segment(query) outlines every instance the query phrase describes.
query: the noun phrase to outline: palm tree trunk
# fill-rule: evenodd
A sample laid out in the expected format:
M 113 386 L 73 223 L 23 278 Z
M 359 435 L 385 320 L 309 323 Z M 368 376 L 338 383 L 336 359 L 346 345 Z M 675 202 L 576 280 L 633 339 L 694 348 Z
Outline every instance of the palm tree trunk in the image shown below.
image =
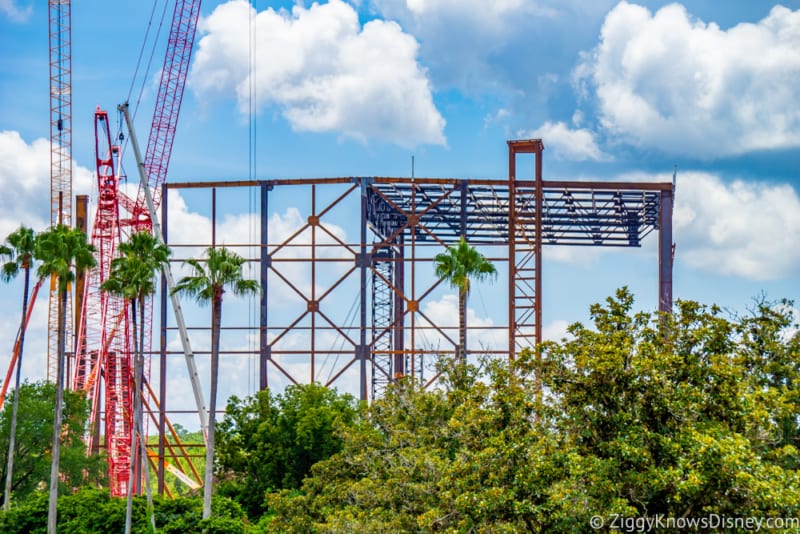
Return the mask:
M 17 424 L 19 400 L 19 392 L 21 377 L 21 371 L 26 325 L 25 321 L 29 295 L 30 267 L 26 265 L 23 295 L 22 315 L 20 327 L 20 338 L 15 383 L 15 391 L 13 403 L 12 417 L 9 440 L 9 447 L 4 497 L 4 510 L 10 509 L 13 474 L 13 467 L 15 451 L 15 440 Z
M 137 422 L 140 438 L 142 466 L 143 466 L 145 482 L 145 490 L 148 506 L 148 510 L 152 531 L 156 533 L 156 528 L 150 480 L 149 461 L 147 454 L 146 443 L 146 438 L 143 427 L 143 383 L 144 379 L 143 374 L 144 346 L 145 312 L 145 297 L 140 294 L 139 301 L 139 312 L 140 316 L 139 325 L 139 346 L 138 355 L 136 363 L 136 378 L 138 382 L 136 388 L 138 395 L 138 417 Z
M 460 362 L 464 362 L 466 359 L 467 339 L 467 292 L 463 290 L 459 290 L 459 301 L 458 305 L 459 309 L 459 344 L 457 358 Z
M 203 519 L 211 517 L 211 501 L 213 490 L 213 473 L 215 449 L 215 428 L 216 406 L 219 363 L 219 353 L 221 318 L 222 292 L 220 291 L 214 295 L 212 311 L 212 335 L 211 358 L 211 375 L 208 430 L 206 461 L 204 485 Z
M 125 534 L 130 534 L 132 525 L 132 507 L 136 469 L 136 440 L 139 416 L 139 405 L 138 401 L 139 393 L 138 354 L 136 330 L 137 321 L 136 320 L 136 300 L 131 298 L 131 322 L 133 330 L 133 335 L 134 369 L 134 404 L 133 427 L 131 430 L 130 457 L 129 476 L 127 487 L 126 514 L 125 519 Z
M 64 389 L 64 378 L 63 373 L 66 347 L 65 340 L 67 296 L 66 288 L 59 281 L 58 290 L 60 299 L 58 310 L 58 339 L 55 408 L 53 430 L 53 438 L 48 511 L 48 534 L 56 534 L 57 518 L 57 503 L 60 478 L 59 473 L 60 445 L 62 426 L 63 399 Z

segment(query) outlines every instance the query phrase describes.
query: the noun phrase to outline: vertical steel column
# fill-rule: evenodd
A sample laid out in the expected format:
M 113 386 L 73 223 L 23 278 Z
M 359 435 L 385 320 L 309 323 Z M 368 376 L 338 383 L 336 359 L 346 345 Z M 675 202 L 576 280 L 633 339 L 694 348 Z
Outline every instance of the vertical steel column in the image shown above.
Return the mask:
M 673 190 L 661 190 L 660 197 L 659 226 L 659 310 L 671 314 L 673 301 L 672 296 L 673 252 L 672 223 L 673 201 Z
M 269 387 L 268 376 L 268 366 L 271 359 L 271 348 L 268 343 L 268 276 L 271 260 L 268 249 L 268 222 L 269 218 L 268 207 L 268 192 L 272 189 L 272 185 L 262 181 L 260 185 L 261 201 L 260 224 L 260 279 L 261 287 L 259 337 L 259 379 L 260 389 L 264 390 Z
M 466 238 L 468 217 L 467 207 L 468 207 L 468 180 L 462 180 L 459 185 L 460 197 L 460 236 Z
M 404 376 L 406 372 L 404 344 L 405 322 L 404 306 L 405 282 L 405 258 L 404 233 L 400 232 L 396 237 L 397 251 L 395 255 L 394 262 L 395 275 L 394 284 L 397 290 L 394 294 L 394 351 L 393 374 L 395 380 Z
M 360 272 L 360 321 L 359 344 L 356 348 L 356 358 L 360 360 L 359 364 L 360 372 L 360 396 L 361 400 L 367 400 L 367 382 L 366 361 L 368 352 L 366 343 L 367 323 L 367 270 L 368 266 L 371 262 L 368 257 L 367 252 L 367 184 L 365 179 L 360 179 L 361 200 L 359 261 L 357 262 Z
M 468 184 L 466 180 L 462 180 L 459 185 L 460 199 L 460 208 L 459 231 L 460 238 L 466 239 L 467 227 L 467 188 Z M 465 363 L 468 353 L 468 313 L 465 305 L 465 312 L 463 317 L 465 330 L 466 333 L 463 347 L 457 347 L 457 352 L 456 357 Z
M 74 354 L 74 358 L 76 362 L 75 371 L 77 375 L 78 372 L 78 361 L 86 356 L 79 353 L 81 347 L 78 347 L 78 339 L 79 327 L 83 310 L 83 302 L 86 276 L 86 272 L 79 272 L 76 276 L 74 295 L 74 329 L 75 339 L 73 345 L 75 347 Z M 88 236 L 88 195 L 76 195 L 76 208 L 75 227 Z
M 513 359 L 515 354 L 516 338 L 515 280 L 516 276 L 516 167 L 516 153 L 513 146 L 512 141 L 507 141 L 508 149 L 508 266 L 508 342 L 509 358 Z
M 543 146 L 540 140 L 538 146 L 533 149 L 535 157 L 535 234 L 534 245 L 535 279 L 534 316 L 535 326 L 534 330 L 535 334 L 536 350 L 538 359 L 540 355 L 538 345 L 542 340 L 542 302 L 541 302 L 542 290 L 542 219 L 544 207 L 544 200 L 542 170 L 542 154 Z
M 509 153 L 509 326 L 510 335 L 509 357 L 513 359 L 515 351 L 519 348 L 536 348 L 541 340 L 541 273 L 542 223 L 543 201 L 542 158 L 543 144 L 540 139 L 508 141 Z M 516 154 L 533 154 L 535 158 L 535 179 L 533 185 L 532 200 L 529 186 L 519 186 L 516 177 Z
M 211 219 L 212 247 L 215 248 L 216 246 L 216 187 L 212 187 L 212 203 L 211 210 L 212 214 Z
M 165 472 L 165 434 L 166 428 L 167 366 L 166 352 L 167 342 L 167 295 L 168 291 L 166 277 L 162 270 L 160 288 L 160 337 L 159 382 L 158 444 L 157 493 L 163 496 L 165 488 L 164 476 Z M 168 220 L 167 216 L 168 196 L 165 183 L 161 185 L 162 191 L 161 215 L 163 243 L 168 243 Z
M 316 298 L 316 291 L 317 283 L 316 272 L 317 268 L 316 255 L 316 227 L 319 223 L 319 219 L 316 208 L 316 184 L 311 184 L 311 214 L 308 218 L 308 224 L 311 231 L 310 254 L 310 266 L 311 270 L 310 285 L 310 291 L 311 295 L 307 305 L 307 309 L 310 313 L 310 383 L 316 382 L 315 372 L 316 358 L 316 340 L 317 336 L 316 327 L 316 319 L 319 308 L 319 304 Z
M 371 255 L 371 266 L 372 270 L 371 283 L 372 316 L 371 320 L 372 334 L 368 355 L 371 352 L 372 382 L 371 387 L 373 399 L 378 398 L 385 389 L 387 385 L 393 381 L 393 371 L 394 353 L 393 349 L 394 329 L 393 323 L 394 319 L 393 307 L 395 296 L 393 287 L 395 279 L 394 270 L 395 248 L 390 246 L 386 248 L 385 252 L 377 252 Z

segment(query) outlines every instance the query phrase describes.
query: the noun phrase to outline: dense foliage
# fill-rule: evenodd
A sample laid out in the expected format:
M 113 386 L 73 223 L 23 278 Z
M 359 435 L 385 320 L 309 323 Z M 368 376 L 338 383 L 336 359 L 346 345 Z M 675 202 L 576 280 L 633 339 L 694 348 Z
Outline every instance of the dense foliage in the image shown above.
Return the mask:
M 592 307 L 593 330 L 576 323 L 570 329 L 571 339 L 543 346 L 541 362 L 529 351 L 510 364 L 487 361 L 482 368 L 460 365 L 444 370 L 441 390 L 424 390 L 412 382 L 402 383 L 370 408 L 368 416 L 343 436 L 343 451 L 315 465 L 300 494 L 283 491 L 268 495 L 271 512 L 262 525 L 273 532 L 471 531 L 476 532 L 592 532 L 590 517 L 697 517 L 715 513 L 732 517 L 797 517 L 800 512 L 800 474 L 797 470 L 800 402 L 800 336 L 787 304 L 758 303 L 749 317 L 728 319 L 717 308 L 681 301 L 672 317 L 633 312 L 633 298 L 623 289 L 605 304 Z
M 236 503 L 224 498 L 215 498 L 212 505 L 214 515 L 208 519 L 202 519 L 202 499 L 181 497 L 173 499 L 154 497 L 155 517 L 158 532 L 162 534 L 183 534 L 204 532 L 208 534 L 242 534 L 255 531 L 248 528 L 248 523 L 241 509 Z M 105 534 L 123 531 L 125 521 L 126 503 L 125 499 L 113 498 L 107 490 L 84 488 L 73 494 L 61 495 L 58 501 L 58 532 L 62 534 Z M 7 534 L 23 534 L 45 532 L 47 521 L 47 495 L 35 494 L 20 505 L 0 514 L 0 532 Z M 144 497 L 138 496 L 133 501 L 133 534 L 142 534 L 152 532 L 147 516 L 147 504 Z
M 55 386 L 51 383 L 23 383 L 20 387 L 18 421 L 12 491 L 15 500 L 21 500 L 33 493 L 47 488 L 51 464 L 51 448 Z M 104 479 L 105 466 L 100 456 L 87 456 L 82 436 L 88 420 L 88 403 L 79 392 L 66 391 L 64 397 L 64 425 L 67 430 L 62 436 L 60 469 L 62 490 L 83 485 L 100 485 Z M 0 415 L 0 466 L 2 473 L 1 479 L 5 479 L 6 458 L 8 453 L 12 406 L 6 402 Z
M 289 386 L 282 395 L 273 395 L 267 390 L 244 400 L 232 397 L 228 404 L 225 417 L 218 427 L 217 460 L 218 488 L 219 494 L 230 496 L 240 503 L 251 519 L 257 519 L 266 511 L 265 495 L 268 490 L 299 488 L 313 464 L 340 451 L 342 441 L 334 431 L 352 424 L 358 413 L 358 403 L 351 395 L 338 395 L 336 391 L 317 384 Z
M 605 303 L 591 307 L 593 326 L 571 325 L 568 340 L 542 345 L 540 355 L 526 350 L 512 362 L 488 358 L 474 366 L 442 359 L 438 387 L 426 389 L 411 379 L 400 382 L 368 407 L 319 385 L 292 386 L 280 396 L 265 392 L 244 400 L 233 398 L 220 425 L 216 471 L 219 482 L 213 517 L 204 520 L 199 496 L 155 500 L 155 516 L 159 532 L 452 532 L 594 532 L 590 518 L 701 518 L 706 516 L 800 518 L 800 332 L 791 303 L 757 301 L 748 316 L 734 317 L 690 301 L 678 302 L 673 316 L 634 312 L 633 297 L 623 289 Z M 124 522 L 124 500 L 109 498 L 107 491 L 84 489 L 59 499 L 59 532 L 117 532 Z M 8 512 L 0 512 L 0 532 L 42 532 L 47 518 L 47 498 L 33 489 Z M 137 497 L 134 508 L 134 532 L 146 532 L 145 502 Z M 8 428 L 8 414 L 0 414 L 0 428 Z M 46 458 L 44 468 L 35 480 L 46 480 Z M 20 444 L 34 439 L 22 431 Z

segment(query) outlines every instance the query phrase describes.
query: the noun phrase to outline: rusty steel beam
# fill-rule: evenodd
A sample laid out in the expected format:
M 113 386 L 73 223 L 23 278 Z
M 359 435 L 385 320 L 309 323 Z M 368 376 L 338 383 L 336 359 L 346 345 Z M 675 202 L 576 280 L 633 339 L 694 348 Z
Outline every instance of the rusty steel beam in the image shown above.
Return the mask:
M 256 188 L 261 195 L 259 253 L 248 261 L 260 262 L 261 295 L 258 328 L 259 352 L 259 388 L 268 388 L 281 377 L 294 384 L 315 381 L 335 386 L 349 376 L 364 400 L 379 394 L 375 385 L 383 379 L 387 383 L 409 374 L 422 378 L 424 355 L 456 353 L 452 326 L 438 325 L 422 308 L 441 282 L 433 279 L 433 256 L 463 236 L 473 245 L 503 250 L 486 256 L 508 269 L 508 323 L 491 326 L 508 333 L 507 347 L 487 347 L 485 353 L 512 357 L 519 349 L 536 347 L 542 337 L 542 251 L 544 246 L 596 246 L 639 247 L 643 238 L 656 229 L 659 233 L 659 309 L 669 311 L 672 300 L 672 219 L 673 183 L 653 183 L 544 180 L 542 165 L 543 143 L 539 140 L 509 141 L 508 179 L 349 177 L 167 183 L 165 189 L 211 189 L 213 220 L 217 218 L 216 191 L 223 188 Z M 268 234 L 270 210 L 279 211 L 280 193 L 288 192 L 293 206 L 305 206 L 304 222 L 280 239 Z M 340 302 L 333 300 L 352 289 L 355 293 L 353 324 L 345 324 Z M 533 155 L 533 177 L 517 177 L 518 155 Z M 279 322 L 270 308 L 284 289 L 291 295 Z M 352 221 L 356 233 L 344 238 L 328 223 L 340 224 L 342 218 Z M 307 269 L 310 282 L 289 273 L 296 267 Z M 434 335 L 444 346 L 425 346 L 428 335 Z M 299 373 L 294 363 L 303 363 L 305 371 Z M 216 243 L 216 229 L 206 239 Z M 209 245 L 198 235 L 197 246 Z M 435 382 L 436 376 L 425 376 L 426 382 Z M 334 358 L 336 364 L 323 369 Z

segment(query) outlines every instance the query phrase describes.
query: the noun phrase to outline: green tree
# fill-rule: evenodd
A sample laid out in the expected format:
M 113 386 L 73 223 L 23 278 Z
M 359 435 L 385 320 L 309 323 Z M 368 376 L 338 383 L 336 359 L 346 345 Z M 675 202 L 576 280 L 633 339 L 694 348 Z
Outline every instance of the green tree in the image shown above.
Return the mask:
M 18 355 L 16 365 L 15 385 L 6 473 L 4 496 L 4 509 L 9 509 L 11 502 L 11 494 L 14 462 L 17 420 L 21 374 L 26 326 L 26 317 L 28 305 L 30 282 L 30 271 L 32 266 L 35 241 L 35 235 L 32 229 L 22 226 L 7 237 L 5 245 L 0 246 L 0 256 L 8 258 L 3 264 L 0 276 L 4 282 L 8 282 L 16 278 L 20 271 L 24 271 L 24 281 L 22 307 L 18 346 Z
M 219 248 L 210 247 L 206 251 L 207 258 L 205 262 L 190 258 L 186 263 L 193 269 L 194 275 L 183 277 L 176 285 L 172 292 L 186 294 L 201 304 L 211 303 L 211 367 L 209 413 L 206 462 L 204 482 L 204 496 L 203 519 L 211 517 L 211 498 L 213 491 L 213 475 L 215 447 L 215 435 L 216 403 L 219 365 L 219 351 L 223 295 L 226 287 L 231 289 L 235 295 L 257 294 L 260 290 L 258 281 L 243 278 L 243 267 L 245 259 L 225 247 Z
M 775 306 L 761 306 L 754 316 L 736 320 L 725 317 L 717 306 L 707 307 L 691 301 L 678 301 L 674 315 L 655 318 L 649 313 L 633 313 L 633 296 L 622 289 L 604 305 L 592 306 L 593 330 L 578 324 L 570 328 L 573 340 L 545 347 L 543 386 L 552 392 L 545 408 L 550 424 L 558 428 L 569 456 L 568 469 L 557 485 L 559 505 L 553 498 L 550 518 L 565 529 L 569 521 L 577 521 L 586 532 L 589 515 L 639 517 L 661 514 L 673 517 L 688 517 L 713 513 L 732 516 L 794 516 L 800 504 L 800 478 L 796 467 L 797 449 L 789 436 L 796 431 L 798 364 L 798 333 L 792 333 L 790 315 Z M 784 427 L 788 412 L 796 417 L 788 432 Z
M 478 365 L 446 366 L 441 389 L 427 391 L 412 381 L 401 382 L 370 406 L 365 418 L 342 435 L 342 451 L 314 465 L 300 492 L 285 491 L 267 494 L 270 511 L 260 522 L 265 530 L 275 532 L 447 531 L 474 532 L 592 532 L 591 516 L 632 518 L 725 516 L 732 517 L 795 517 L 800 506 L 800 474 L 797 467 L 798 360 L 800 335 L 788 302 L 761 305 L 746 318 L 725 318 L 720 309 L 682 300 L 672 316 L 634 311 L 632 295 L 623 289 L 613 298 L 591 308 L 593 327 L 572 324 L 568 341 L 544 344 L 541 361 L 528 349 L 512 361 L 482 359 Z M 545 394 L 537 396 L 537 379 L 541 379 Z
M 476 249 L 467 243 L 466 239 L 462 236 L 458 243 L 447 248 L 446 252 L 438 253 L 434 259 L 436 276 L 447 281 L 452 287 L 458 290 L 459 338 L 459 346 L 457 350 L 458 357 L 463 360 L 466 356 L 467 346 L 467 300 L 471 285 L 471 280 L 481 281 L 490 278 L 496 277 L 496 268 Z
M 58 333 L 55 413 L 53 427 L 53 442 L 51 466 L 49 507 L 48 512 L 48 534 L 55 534 L 56 529 L 60 449 L 60 438 L 62 434 L 62 420 L 64 381 L 64 369 L 66 350 L 66 321 L 67 299 L 70 286 L 74 281 L 77 273 L 85 272 L 96 264 L 93 246 L 87 242 L 86 234 L 80 230 L 59 224 L 40 234 L 35 242 L 34 257 L 40 261 L 37 273 L 40 278 L 51 277 L 51 289 L 57 287 L 58 301 Z
M 157 496 L 154 500 L 155 516 L 159 525 L 159 532 L 165 534 L 181 534 L 203 532 L 210 534 L 242 534 L 253 531 L 245 515 L 237 504 L 226 498 L 215 496 L 213 503 L 214 517 L 202 520 L 202 499 L 193 497 L 163 498 Z M 125 502 L 111 496 L 108 489 L 82 488 L 74 493 L 62 496 L 58 504 L 58 529 L 61 534 L 105 534 L 122 531 L 125 520 Z M 35 494 L 8 511 L 0 512 L 0 532 L 7 534 L 30 534 L 44 531 L 47 520 L 47 497 L 43 494 Z M 151 532 L 146 501 L 137 496 L 134 500 L 134 508 L 132 532 L 139 534 Z
M 219 480 L 219 494 L 228 496 L 240 503 L 251 519 L 257 519 L 266 511 L 265 496 L 267 491 L 299 488 L 314 464 L 340 451 L 342 444 L 341 435 L 353 424 L 359 413 L 359 404 L 350 394 L 339 395 L 336 391 L 317 384 L 289 386 L 282 395 L 272 395 L 267 389 L 243 400 L 233 397 L 228 402 L 226 413 L 217 430 L 217 471 Z
M 269 512 L 262 520 L 262 526 L 269 532 L 418 532 L 422 528 L 417 518 L 438 507 L 447 508 L 446 496 L 439 487 L 452 468 L 458 449 L 458 439 L 450 427 L 458 406 L 463 404 L 472 382 L 474 366 L 464 364 L 442 366 L 442 389 L 426 390 L 413 378 L 406 377 L 388 388 L 386 395 L 370 404 L 364 418 L 359 418 L 341 434 L 342 450 L 328 459 L 316 463 L 302 485 L 300 492 L 289 490 L 267 493 Z M 455 371 L 459 373 L 457 380 L 452 380 Z
M 131 461 L 128 486 L 125 529 L 126 534 L 130 532 L 132 511 L 133 483 L 138 463 L 145 476 L 149 479 L 149 466 L 147 462 L 146 436 L 144 434 L 142 422 L 142 394 L 144 354 L 145 313 L 146 299 L 155 293 L 155 274 L 167 264 L 171 250 L 149 232 L 143 231 L 132 234 L 127 242 L 121 243 L 119 247 L 120 256 L 112 260 L 109 277 L 101 286 L 101 290 L 123 298 L 130 303 L 134 354 L 134 424 L 135 430 L 131 438 Z M 152 498 L 149 480 L 145 485 L 149 507 L 152 513 Z M 138 436 L 140 448 L 137 462 L 136 445 Z M 138 328 L 137 333 L 137 304 L 139 313 Z
M 33 494 L 41 493 L 47 483 L 51 460 L 51 436 L 54 414 L 55 384 L 42 382 L 31 384 L 23 382 L 20 387 L 19 420 L 16 443 L 16 455 L 12 491 L 17 504 Z M 80 392 L 66 391 L 64 395 L 64 433 L 60 469 L 62 490 L 87 485 L 99 485 L 105 483 L 105 471 L 101 455 L 88 455 L 82 433 L 88 421 L 89 404 Z M 0 413 L 0 450 L 7 451 L 13 409 L 8 403 Z
M 774 416 L 778 429 L 775 435 L 776 442 L 769 444 L 778 448 L 788 446 L 800 449 L 800 421 L 797 416 L 800 411 L 800 351 L 800 336 L 797 332 L 796 316 L 792 313 L 793 303 L 785 299 L 777 302 L 769 302 L 763 297 L 759 297 L 750 313 L 739 320 L 736 324 L 736 330 L 740 340 L 740 362 L 748 374 L 753 374 L 754 386 L 773 393 L 775 397 L 769 404 L 776 407 Z M 800 456 L 792 459 L 784 466 L 800 470 Z
M 190 432 L 177 423 L 172 425 L 175 432 L 175 436 L 168 432 L 164 435 L 166 451 L 174 451 L 174 455 L 169 461 L 177 468 L 195 480 L 201 481 L 205 466 L 205 447 L 204 434 L 202 430 Z M 164 481 L 166 494 L 177 497 L 193 496 L 197 491 L 175 476 L 166 476 Z M 154 448 L 158 446 L 160 436 L 150 436 L 149 441 L 150 447 Z M 157 481 L 153 479 L 153 473 L 151 473 L 151 490 L 157 489 Z

